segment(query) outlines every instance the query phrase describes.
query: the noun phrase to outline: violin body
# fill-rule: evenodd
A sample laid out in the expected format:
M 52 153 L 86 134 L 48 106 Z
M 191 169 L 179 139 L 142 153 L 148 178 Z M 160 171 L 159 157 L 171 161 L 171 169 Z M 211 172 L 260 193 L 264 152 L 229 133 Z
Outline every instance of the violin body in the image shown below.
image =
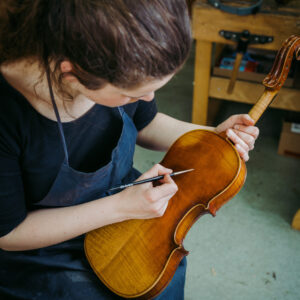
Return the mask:
M 143 220 L 131 220 L 106 226 L 90 232 L 85 237 L 85 250 L 88 261 L 100 280 L 112 291 L 122 297 L 128 298 L 151 299 L 158 295 L 167 285 L 171 280 L 182 258 L 188 254 L 183 245 L 183 241 L 188 231 L 198 218 L 204 214 L 210 213 L 214 216 L 219 208 L 236 195 L 243 185 L 246 177 L 246 167 L 230 140 L 226 137 L 225 133 L 218 134 L 207 130 L 194 130 L 183 135 L 172 145 L 161 163 L 165 167 L 171 168 L 174 172 L 187 169 L 194 169 L 194 171 L 173 178 L 178 186 L 178 191 L 170 200 L 164 215 L 158 218 Z M 266 90 L 249 113 L 250 117 L 256 122 L 272 101 L 287 78 L 294 52 L 300 61 L 300 36 L 293 35 L 283 43 L 282 47 L 278 52 L 272 69 L 263 82 Z
M 183 245 L 183 239 L 195 221 L 202 215 L 208 213 L 215 215 L 217 210 L 240 190 L 245 180 L 246 174 L 246 167 L 233 145 L 229 140 L 213 132 L 204 130 L 195 130 L 185 134 L 174 143 L 160 164 L 175 171 L 191 168 L 196 169 L 189 173 L 175 177 L 175 181 L 178 186 L 178 191 L 169 202 L 167 209 L 162 217 L 144 220 L 132 220 L 106 226 L 88 233 L 85 240 L 85 249 L 87 257 L 96 274 L 107 287 L 120 296 L 130 298 L 150 299 L 160 293 L 172 278 L 182 258 L 188 254 Z M 186 153 L 192 154 L 186 158 Z

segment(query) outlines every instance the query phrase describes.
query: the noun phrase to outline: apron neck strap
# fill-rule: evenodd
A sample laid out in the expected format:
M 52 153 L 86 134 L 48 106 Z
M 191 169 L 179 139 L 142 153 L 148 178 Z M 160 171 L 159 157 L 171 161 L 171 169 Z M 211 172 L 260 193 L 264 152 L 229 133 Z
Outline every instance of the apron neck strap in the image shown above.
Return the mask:
M 68 163 L 69 159 L 68 154 L 66 142 L 60 117 L 55 100 L 51 82 L 50 75 L 49 66 L 46 67 L 46 72 L 49 90 L 51 100 L 54 110 L 58 124 L 58 127 L 61 140 L 63 147 L 66 162 Z
M 119 106 L 118 105 L 118 110 L 122 118 L 123 118 L 124 110 L 124 108 Z

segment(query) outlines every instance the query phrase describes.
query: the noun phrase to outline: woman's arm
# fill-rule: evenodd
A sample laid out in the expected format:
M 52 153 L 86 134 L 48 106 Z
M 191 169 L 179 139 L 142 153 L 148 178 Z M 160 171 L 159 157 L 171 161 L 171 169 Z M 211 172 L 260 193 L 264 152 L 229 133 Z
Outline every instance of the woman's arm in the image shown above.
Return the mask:
M 249 158 L 248 152 L 254 148 L 254 144 L 259 134 L 259 131 L 257 127 L 253 126 L 254 122 L 247 114 L 235 115 L 232 116 L 216 127 L 203 126 L 181 121 L 161 113 L 158 113 L 151 123 L 139 132 L 137 141 L 138 145 L 152 150 L 163 151 L 167 151 L 172 144 L 182 135 L 187 132 L 196 129 L 204 129 L 217 132 L 218 133 L 225 131 L 227 135 L 235 144 L 237 151 L 246 162 Z
M 123 219 L 116 206 L 119 194 L 117 195 L 78 205 L 74 206 L 58 208 L 50 208 L 37 210 L 29 213 L 22 223 L 21 223 L 8 234 L 0 238 L 0 246 L 3 250 L 16 251 L 35 249 L 44 247 L 62 242 L 83 234 L 94 229 L 108 224 L 117 222 Z
M 95 229 L 114 223 L 130 219 L 144 219 L 162 216 L 168 204 L 169 199 L 177 192 L 177 186 L 168 174 L 173 171 L 156 164 L 148 171 L 142 175 L 139 179 L 143 179 L 153 177 L 159 175 L 166 175 L 159 186 L 154 187 L 152 183 L 148 183 L 128 188 L 117 194 L 79 205 L 67 207 L 43 209 L 31 212 L 27 216 L 23 222 L 6 235 L 0 238 L 0 248 L 9 251 L 18 251 L 36 249 L 56 244 L 73 238 Z
M 205 129 L 214 131 L 216 129 L 213 127 L 203 126 L 190 123 L 178 120 L 162 113 L 157 113 L 154 119 L 144 128 L 138 133 L 137 144 L 145 148 L 158 151 L 167 151 L 170 147 L 180 136 L 189 131 L 196 129 Z

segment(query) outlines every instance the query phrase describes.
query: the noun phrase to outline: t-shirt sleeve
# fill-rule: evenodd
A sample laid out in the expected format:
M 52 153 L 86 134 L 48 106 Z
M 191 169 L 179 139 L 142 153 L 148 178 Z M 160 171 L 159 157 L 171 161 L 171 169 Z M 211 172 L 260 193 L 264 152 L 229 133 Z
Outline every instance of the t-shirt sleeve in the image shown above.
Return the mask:
M 24 220 L 26 216 L 26 212 L 24 196 L 23 188 L 22 179 L 19 167 L 18 162 L 13 159 L 6 158 L 4 157 L 0 157 L 0 236 L 4 236 L 15 228 L 19 224 Z
M 140 100 L 139 102 L 138 100 L 138 105 L 134 115 L 133 120 L 138 131 L 142 130 L 145 127 L 153 120 L 157 113 L 157 108 L 156 101 L 154 98 L 153 100 L 149 102 Z
M 20 148 L 18 144 L 18 132 L 14 129 L 13 122 L 8 114 L 5 115 L 1 114 L 0 127 L 0 236 L 4 236 L 12 230 L 26 218 L 26 210 L 21 168 L 19 162 L 20 152 Z

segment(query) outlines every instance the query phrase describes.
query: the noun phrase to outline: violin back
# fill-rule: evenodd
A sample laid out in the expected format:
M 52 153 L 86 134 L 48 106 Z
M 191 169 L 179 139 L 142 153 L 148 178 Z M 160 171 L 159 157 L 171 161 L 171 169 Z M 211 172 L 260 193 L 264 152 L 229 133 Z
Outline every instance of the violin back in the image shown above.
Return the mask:
M 149 299 L 158 295 L 167 285 L 172 278 L 182 258 L 189 253 L 182 246 L 184 237 L 195 221 L 203 214 L 210 213 L 214 215 L 219 208 L 239 191 L 244 182 L 246 174 L 245 164 L 241 159 L 229 140 L 213 132 L 202 130 L 195 130 L 185 134 L 174 143 L 164 158 L 161 164 L 175 171 L 193 168 L 194 171 L 174 177 L 179 189 L 171 200 L 163 217 L 144 220 L 132 220 L 106 226 L 93 231 L 87 234 L 85 240 L 85 250 L 88 261 L 99 278 L 110 290 L 122 297 L 129 298 Z

